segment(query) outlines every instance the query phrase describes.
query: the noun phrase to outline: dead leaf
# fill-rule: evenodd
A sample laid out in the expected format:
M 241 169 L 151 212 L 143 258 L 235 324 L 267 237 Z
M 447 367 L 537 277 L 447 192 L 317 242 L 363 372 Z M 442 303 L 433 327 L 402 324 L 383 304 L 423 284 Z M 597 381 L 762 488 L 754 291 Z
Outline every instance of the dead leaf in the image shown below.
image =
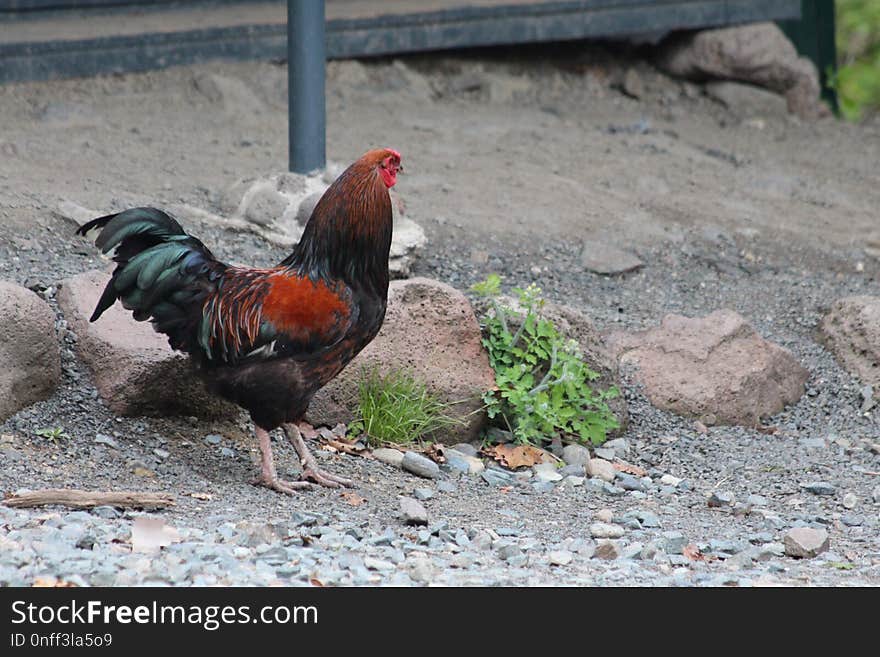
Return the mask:
M 40 588 L 69 588 L 76 587 L 75 584 L 50 576 L 40 577 L 36 577 L 31 587 Z
M 365 458 L 372 458 L 372 454 L 366 450 L 366 448 L 362 443 L 350 442 L 334 438 L 330 439 L 322 439 L 321 449 L 328 451 L 340 453 L 344 453 L 357 456 L 361 456 Z
M 613 468 L 619 471 L 636 476 L 643 477 L 647 475 L 647 471 L 640 467 L 618 459 L 612 463 Z
M 365 502 L 366 502 L 366 498 L 360 496 L 356 493 L 352 491 L 346 491 L 341 493 L 340 497 L 349 504 L 355 507 L 359 506 Z
M 145 516 L 139 516 L 135 518 L 132 528 L 131 543 L 133 552 L 157 553 L 163 547 L 170 545 L 180 539 L 176 528 L 166 525 L 162 518 L 156 518 Z
M 770 435 L 779 435 L 779 426 L 755 426 L 755 430 L 763 434 Z
M 445 450 L 444 446 L 438 443 L 432 443 L 424 452 L 425 455 L 439 464 L 444 464 L 447 460 L 445 454 Z
M 189 496 L 195 499 L 206 501 L 212 500 L 213 498 L 212 494 L 208 493 L 194 492 L 189 494 Z
M 498 461 L 503 465 L 511 469 L 516 469 L 522 467 L 531 467 L 544 461 L 545 452 L 538 448 L 528 445 L 516 445 L 500 444 L 484 448 L 482 452 Z
M 324 587 L 325 585 L 318 578 L 312 577 L 309 581 L 312 586 L 319 587 Z
M 509 493 L 513 490 L 513 486 L 503 486 L 499 488 L 499 492 L 504 493 Z

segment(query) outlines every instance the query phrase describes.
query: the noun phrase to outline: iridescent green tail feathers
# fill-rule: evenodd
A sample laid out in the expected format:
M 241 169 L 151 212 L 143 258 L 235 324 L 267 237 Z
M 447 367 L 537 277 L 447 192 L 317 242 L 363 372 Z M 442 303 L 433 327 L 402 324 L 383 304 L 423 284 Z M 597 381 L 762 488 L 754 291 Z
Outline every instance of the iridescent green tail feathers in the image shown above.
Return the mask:
M 172 348 L 189 351 L 196 345 L 204 298 L 216 288 L 216 283 L 226 268 L 199 240 L 187 234 L 174 218 L 156 208 L 142 207 L 94 219 L 78 229 L 77 234 L 84 235 L 95 228 L 101 230 L 94 244 L 105 254 L 115 249 L 113 260 L 118 264 L 90 319 L 94 322 L 118 299 L 137 321 L 152 320 L 156 330 L 167 335 Z

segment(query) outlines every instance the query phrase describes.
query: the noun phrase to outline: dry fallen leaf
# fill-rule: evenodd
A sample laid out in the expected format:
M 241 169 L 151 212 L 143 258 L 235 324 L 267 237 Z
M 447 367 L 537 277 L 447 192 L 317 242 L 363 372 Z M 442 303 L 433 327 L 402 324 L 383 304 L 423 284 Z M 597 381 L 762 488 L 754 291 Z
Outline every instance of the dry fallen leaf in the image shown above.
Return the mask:
M 165 524 L 164 519 L 145 516 L 139 516 L 134 519 L 131 536 L 132 552 L 154 553 L 159 551 L 161 547 L 167 546 L 179 540 L 179 535 L 176 529 Z
M 700 551 L 698 547 L 694 544 L 689 544 L 684 547 L 683 552 L 683 556 L 692 561 L 705 561 L 705 557 Z
M 314 577 L 313 577 L 309 579 L 311 586 L 320 587 L 324 587 L 325 585 L 318 579 Z
M 366 450 L 366 447 L 360 443 L 352 443 L 334 438 L 332 439 L 322 439 L 321 449 L 332 452 L 339 452 L 357 456 L 361 456 L 365 458 L 371 458 L 372 454 Z
M 425 456 L 429 457 L 437 463 L 442 464 L 446 462 L 445 450 L 444 446 L 438 443 L 432 443 L 424 452 Z
M 36 577 L 31 587 L 40 588 L 62 588 L 75 587 L 75 584 L 49 576 L 44 577 Z
M 205 501 L 211 500 L 213 498 L 212 494 L 208 493 L 194 492 L 189 494 L 192 498 Z
M 360 496 L 356 493 L 352 491 L 346 491 L 341 493 L 340 497 L 349 504 L 356 507 L 366 502 L 366 498 Z
M 775 426 L 762 426 L 758 425 L 760 426 L 755 426 L 755 430 L 763 434 L 770 435 L 775 435 L 779 434 L 779 427 Z
M 487 447 L 482 452 L 498 461 L 503 465 L 511 469 L 516 469 L 520 467 L 530 467 L 535 465 L 544 461 L 544 451 L 538 448 L 528 445 L 518 445 L 516 446 L 504 444 Z
M 640 467 L 621 460 L 618 460 L 611 464 L 618 471 L 636 476 L 643 477 L 647 475 L 647 471 Z

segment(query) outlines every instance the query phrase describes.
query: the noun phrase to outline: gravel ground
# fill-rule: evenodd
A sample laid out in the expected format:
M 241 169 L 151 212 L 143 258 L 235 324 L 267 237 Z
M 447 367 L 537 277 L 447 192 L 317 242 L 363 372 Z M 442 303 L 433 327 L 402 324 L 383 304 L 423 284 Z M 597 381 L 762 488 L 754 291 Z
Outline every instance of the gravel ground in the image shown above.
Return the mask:
M 344 162 L 378 141 L 398 146 L 413 163 L 400 186 L 409 215 L 424 226 L 431 242 L 412 273 L 438 278 L 463 290 L 492 271 L 503 275 L 506 287 L 537 282 L 549 298 L 581 308 L 605 331 L 652 327 L 669 311 L 698 316 L 726 306 L 744 315 L 762 335 L 790 349 L 812 373 L 802 401 L 767 421 L 774 434 L 733 427 L 706 428 L 653 408 L 629 380 L 624 386 L 632 423 L 614 446 L 616 455 L 647 470 L 647 478 L 624 476 L 611 483 L 586 478 L 573 466 L 559 483 L 537 474 L 488 469 L 478 476 L 443 469 L 437 479 L 423 479 L 377 460 L 321 453 L 325 467 L 360 481 L 354 497 L 323 489 L 290 499 L 249 485 L 257 454 L 248 423 L 205 423 L 194 418 L 116 418 L 103 404 L 72 350 L 76 338 L 58 315 L 58 336 L 63 352 L 63 382 L 56 395 L 0 423 L 0 491 L 54 487 L 156 490 L 177 495 L 176 508 L 148 514 L 103 508 L 88 512 L 0 509 L 0 584 L 23 585 L 54 578 L 82 585 L 170 584 L 401 585 L 877 585 L 880 581 L 880 431 L 874 410 L 863 411 L 862 389 L 815 339 L 816 322 L 835 299 L 852 294 L 877 294 L 878 262 L 865 252 L 880 201 L 875 166 L 880 140 L 873 126 L 804 125 L 783 116 L 763 116 L 760 130 L 686 86 L 658 75 L 641 62 L 590 50 L 575 59 L 547 56 L 503 65 L 495 56 L 333 65 L 327 85 L 331 158 Z M 74 225 L 52 211 L 62 199 L 102 211 L 144 202 L 216 208 L 217 198 L 236 179 L 270 171 L 284 160 L 283 69 L 267 64 L 222 64 L 92 80 L 16 85 L 0 88 L 0 148 L 10 156 L 0 160 L 0 275 L 35 289 L 54 306 L 56 285 L 68 275 L 104 265 L 91 246 L 68 237 Z M 255 236 L 192 223 L 190 229 L 223 258 L 257 265 L 275 262 L 286 254 Z M 635 252 L 647 265 L 635 273 L 608 278 L 585 271 L 579 260 L 583 241 L 601 237 Z M 160 517 L 180 538 L 157 554 L 132 552 L 132 526 L 137 515 Z M 811 560 L 785 556 L 784 537 L 795 526 L 827 531 L 831 548 Z M 645 79 L 646 97 L 632 100 L 617 91 L 615 80 L 631 65 Z M 429 524 L 409 526 L 400 513 L 399 495 L 421 498 Z M 238 81 L 213 101 L 197 91 L 205 75 Z M 296 472 L 294 453 L 279 440 L 275 449 L 281 472 Z M 36 430 L 59 425 L 70 436 L 54 442 L 36 436 Z M 247 79 L 253 94 L 238 94 Z

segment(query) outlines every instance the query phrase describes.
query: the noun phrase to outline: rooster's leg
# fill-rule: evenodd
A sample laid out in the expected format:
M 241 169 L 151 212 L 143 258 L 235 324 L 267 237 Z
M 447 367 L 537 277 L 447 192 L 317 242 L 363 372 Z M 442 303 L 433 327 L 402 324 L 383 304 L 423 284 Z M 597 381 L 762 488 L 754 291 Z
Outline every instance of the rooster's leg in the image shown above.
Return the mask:
M 274 464 L 270 437 L 267 431 L 259 427 L 255 427 L 255 432 L 258 439 L 261 453 L 261 468 L 260 475 L 251 482 L 255 485 L 260 485 L 282 493 L 293 495 L 297 490 L 313 488 L 313 485 L 305 481 L 290 482 L 278 478 Z
M 328 473 L 320 469 L 314 456 L 308 448 L 297 425 L 290 423 L 284 425 L 284 430 L 289 440 L 300 457 L 302 469 L 302 480 L 310 481 L 331 488 L 337 488 L 343 486 L 350 487 L 354 485 L 352 480 Z

